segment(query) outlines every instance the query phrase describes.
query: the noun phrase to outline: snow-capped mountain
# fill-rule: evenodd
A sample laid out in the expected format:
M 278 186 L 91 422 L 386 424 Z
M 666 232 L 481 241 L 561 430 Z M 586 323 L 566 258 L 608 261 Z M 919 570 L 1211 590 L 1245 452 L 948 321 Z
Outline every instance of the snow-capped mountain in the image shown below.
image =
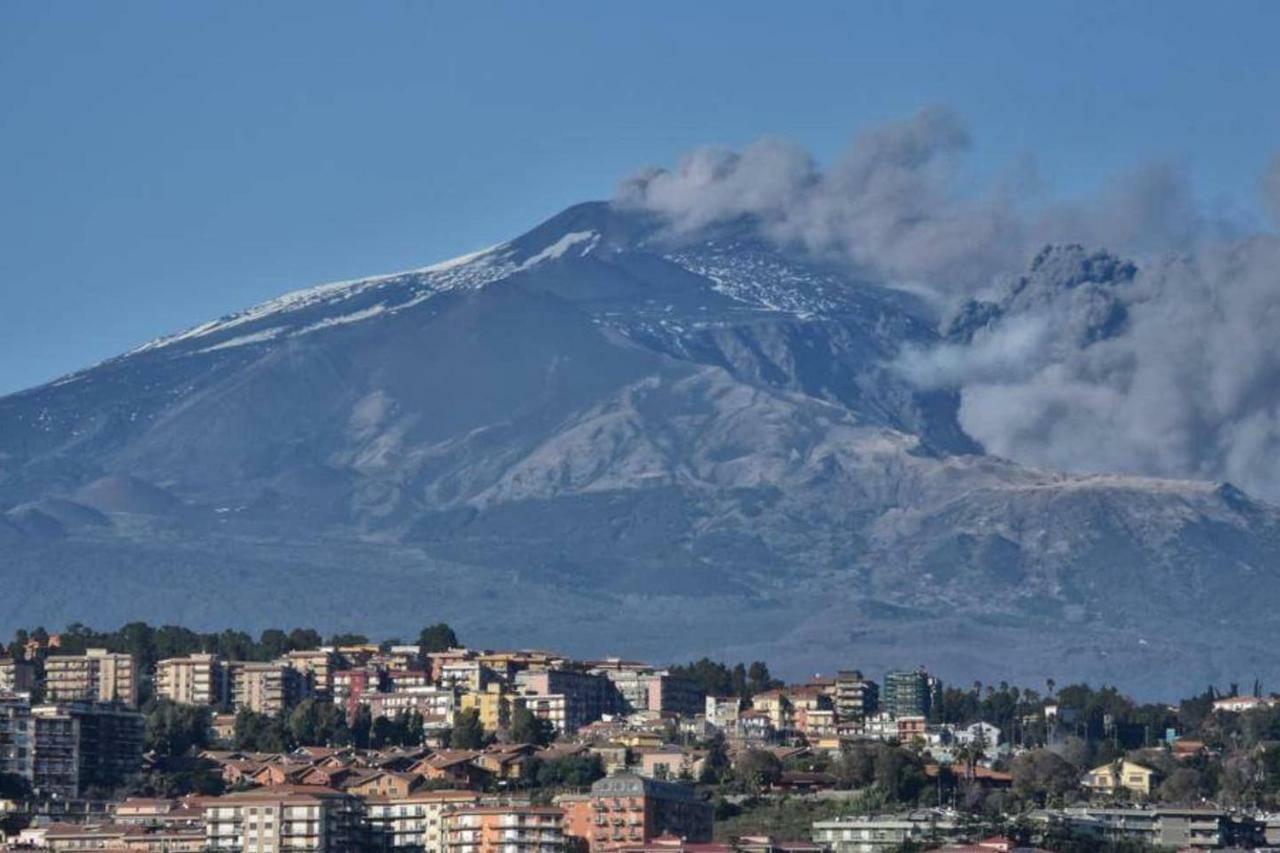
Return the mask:
M 915 298 L 784 251 L 760 238 L 749 220 L 678 240 L 650 217 L 595 203 L 573 207 L 513 241 L 424 269 L 310 288 L 178 333 L 48 385 L 0 399 L 0 539 L 8 594 L 0 599 L 0 623 L 114 623 L 133 618 L 207 626 L 305 623 L 405 633 L 442 617 L 484 643 L 547 644 L 581 652 L 621 651 L 670 659 L 696 654 L 765 656 L 790 672 L 928 664 L 961 678 L 1125 678 L 1153 690 L 1271 672 L 1265 641 L 1275 620 L 1266 605 L 1280 589 L 1280 513 L 1226 485 L 1039 472 L 987 455 L 958 427 L 954 394 L 916 389 L 895 365 L 906 349 L 926 350 L 945 341 L 930 310 Z M 954 341 L 1017 310 L 1040 286 L 1089 284 L 1093 306 L 1132 269 L 1101 256 L 1050 250 L 1002 302 L 970 304 L 947 330 Z

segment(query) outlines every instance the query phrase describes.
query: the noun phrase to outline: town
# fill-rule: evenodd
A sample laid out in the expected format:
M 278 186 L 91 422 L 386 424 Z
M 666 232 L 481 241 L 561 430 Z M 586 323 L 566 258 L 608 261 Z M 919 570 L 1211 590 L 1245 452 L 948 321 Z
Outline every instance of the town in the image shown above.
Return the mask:
M 428 626 L 412 641 L 322 635 L 309 629 L 209 633 L 135 623 L 105 634 L 75 624 L 62 633 L 20 630 L 0 654 L 0 849 L 187 851 L 394 851 L 398 853 L 731 853 L 854 853 L 897 850 L 1096 850 L 1259 848 L 1280 843 L 1280 709 L 1261 687 L 1213 689 L 1174 704 L 1135 703 L 1117 689 L 1070 685 L 947 685 L 919 667 L 870 676 L 851 666 L 790 685 L 773 678 L 765 662 L 656 665 L 613 657 L 583 661 L 539 650 L 489 650 L 464 645 L 446 623 Z

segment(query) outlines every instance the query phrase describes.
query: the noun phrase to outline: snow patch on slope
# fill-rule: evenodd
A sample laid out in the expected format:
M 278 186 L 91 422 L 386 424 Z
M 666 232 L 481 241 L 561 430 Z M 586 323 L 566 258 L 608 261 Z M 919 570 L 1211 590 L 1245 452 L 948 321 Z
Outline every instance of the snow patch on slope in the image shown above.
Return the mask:
M 577 245 L 585 243 L 586 247 L 579 252 L 579 256 L 585 256 L 593 250 L 599 241 L 599 234 L 594 231 L 582 231 L 569 233 L 526 260 L 520 265 L 519 269 L 524 270 L 536 265 L 545 261 L 559 259 L 571 248 Z
M 196 326 L 180 333 L 155 339 L 126 354 L 135 355 L 211 336 L 271 318 L 280 317 L 284 322 L 269 337 L 265 330 L 235 337 L 200 350 L 204 352 L 262 342 L 286 333 L 293 336 L 370 318 L 382 313 L 402 310 L 440 293 L 461 289 L 478 289 L 509 275 L 519 268 L 511 259 L 507 243 L 414 270 L 324 284 L 292 292 L 232 315 Z M 299 327 L 290 327 L 289 316 L 308 309 L 331 306 L 337 308 L 362 296 L 384 292 L 388 298 L 374 306 L 364 305 L 353 311 L 328 317 Z
M 440 294 L 458 290 L 477 290 L 513 274 L 565 256 L 573 249 L 579 257 L 589 254 L 597 245 L 601 236 L 595 231 L 570 232 L 519 263 L 514 245 L 505 243 L 415 270 L 325 284 L 295 291 L 224 318 L 199 325 L 177 334 L 155 339 L 125 354 L 131 356 L 186 343 L 214 339 L 196 352 L 204 353 L 260 343 L 283 337 L 295 337 L 408 309 Z M 265 322 L 272 322 L 271 329 L 246 329 L 246 333 L 218 341 L 215 336 Z M 316 312 L 333 309 L 317 319 Z

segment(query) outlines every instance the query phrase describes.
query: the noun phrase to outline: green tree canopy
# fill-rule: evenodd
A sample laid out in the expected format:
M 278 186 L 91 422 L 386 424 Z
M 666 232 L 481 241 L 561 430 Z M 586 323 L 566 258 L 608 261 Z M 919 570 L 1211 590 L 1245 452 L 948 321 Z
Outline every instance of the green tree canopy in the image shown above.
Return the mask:
M 424 654 L 443 651 L 461 646 L 455 631 L 447 624 L 442 622 L 425 627 L 421 630 L 418 639 L 418 643 Z

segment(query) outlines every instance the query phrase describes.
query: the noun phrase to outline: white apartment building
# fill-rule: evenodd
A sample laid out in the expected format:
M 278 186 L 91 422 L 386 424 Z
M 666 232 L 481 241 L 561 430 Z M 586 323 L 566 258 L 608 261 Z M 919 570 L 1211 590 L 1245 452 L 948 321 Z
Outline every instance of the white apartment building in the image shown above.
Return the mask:
M 93 701 L 100 702 L 117 702 L 136 708 L 138 700 L 138 676 L 136 663 L 131 655 L 112 653 L 104 649 L 87 649 L 84 655 L 51 655 L 45 660 L 46 682 L 46 699 L 55 702 Z
M 225 665 L 217 656 L 210 654 L 194 654 L 187 657 L 161 660 L 156 664 L 155 677 L 155 687 L 157 696 L 182 704 L 195 705 L 206 705 L 216 708 L 225 708 L 229 697 L 228 671 Z

